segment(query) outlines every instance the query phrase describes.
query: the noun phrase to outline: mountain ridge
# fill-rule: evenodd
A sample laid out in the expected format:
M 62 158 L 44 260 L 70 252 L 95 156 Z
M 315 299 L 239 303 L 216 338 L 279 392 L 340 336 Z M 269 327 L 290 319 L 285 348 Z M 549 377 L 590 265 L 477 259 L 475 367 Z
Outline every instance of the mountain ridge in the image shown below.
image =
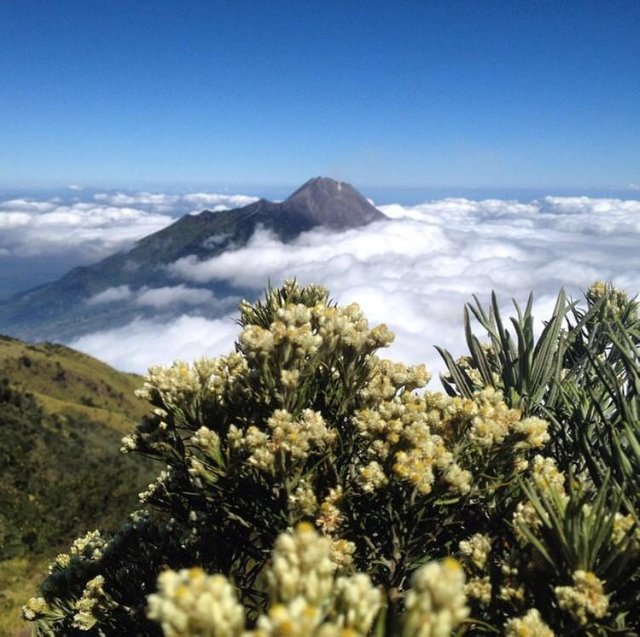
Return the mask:
M 17 294 L 0 303 L 0 332 L 29 340 L 71 340 L 79 335 L 123 325 L 137 317 L 148 318 L 158 316 L 158 311 L 136 306 L 133 301 L 110 304 L 106 314 L 105 307 L 93 306 L 87 302 L 108 289 L 122 287 L 136 289 L 174 286 L 181 282 L 168 270 L 170 264 L 190 255 L 200 259 L 211 259 L 226 251 L 244 247 L 259 228 L 267 229 L 284 242 L 291 241 L 304 232 L 320 227 L 336 231 L 360 227 L 387 218 L 350 184 L 325 177 L 315 177 L 305 183 L 282 202 L 273 202 L 263 199 L 235 209 L 216 211 L 204 210 L 197 214 L 185 215 L 166 228 L 140 239 L 130 250 L 114 254 L 92 265 L 76 267 L 57 280 Z M 227 283 L 221 281 L 204 285 L 212 294 L 210 302 L 195 310 L 212 317 L 232 310 L 238 299 L 252 292 L 245 290 L 235 290 Z M 166 317 L 179 311 L 177 307 L 166 311 Z

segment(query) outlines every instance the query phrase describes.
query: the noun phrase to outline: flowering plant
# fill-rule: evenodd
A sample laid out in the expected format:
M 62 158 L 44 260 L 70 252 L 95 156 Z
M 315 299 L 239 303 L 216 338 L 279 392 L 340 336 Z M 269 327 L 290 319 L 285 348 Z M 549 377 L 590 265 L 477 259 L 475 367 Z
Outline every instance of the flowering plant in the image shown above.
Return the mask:
M 142 506 L 112 539 L 91 533 L 54 562 L 37 598 L 30 600 L 23 612 L 38 634 L 153 635 L 338 636 L 393 635 L 415 637 L 487 632 L 523 635 L 579 634 L 638 627 L 637 593 L 627 591 L 639 576 L 637 519 L 624 471 L 610 480 L 595 459 L 606 445 L 589 446 L 601 483 L 568 452 L 559 454 L 552 434 L 571 410 L 570 387 L 581 387 L 577 369 L 594 359 L 584 377 L 595 383 L 603 374 L 589 349 L 592 312 L 563 328 L 564 300 L 538 343 L 534 343 L 528 311 L 514 322 L 524 347 L 513 351 L 501 324 L 493 333 L 507 349 L 481 347 L 467 327 L 472 356 L 459 362 L 443 351 L 451 373 L 445 383 L 450 395 L 423 390 L 430 378 L 425 367 L 390 362 L 377 355 L 394 338 L 384 325 L 371 328 L 357 305 L 335 306 L 323 288 L 290 283 L 268 291 L 263 301 L 241 305 L 242 332 L 231 355 L 151 369 L 139 396 L 149 402 L 152 411 L 123 443 L 123 451 L 158 459 L 165 467 L 141 497 Z M 610 355 L 617 339 L 599 341 L 618 367 L 638 371 L 629 353 Z M 600 427 L 614 420 L 620 431 L 638 426 L 612 408 L 601 412 Z M 519 360 L 519 375 L 503 367 Z M 627 436 L 620 458 L 635 444 Z M 491 329 L 491 317 L 477 313 Z

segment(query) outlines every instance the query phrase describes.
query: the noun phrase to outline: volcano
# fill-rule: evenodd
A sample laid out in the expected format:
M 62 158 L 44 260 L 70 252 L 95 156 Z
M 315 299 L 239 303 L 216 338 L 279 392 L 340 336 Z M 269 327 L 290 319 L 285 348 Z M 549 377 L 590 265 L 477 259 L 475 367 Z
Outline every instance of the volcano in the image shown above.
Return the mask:
M 337 231 L 360 227 L 373 222 L 385 221 L 386 217 L 351 185 L 325 177 L 317 177 L 308 181 L 280 203 L 262 199 L 241 208 L 218 211 L 205 210 L 199 213 L 186 215 L 167 227 L 138 241 L 132 249 L 112 255 L 92 265 L 73 269 L 58 280 L 18 294 L 0 303 L 0 333 L 28 340 L 55 340 L 68 341 L 86 333 L 123 326 L 135 318 L 156 318 L 163 313 L 156 308 L 142 307 L 131 299 L 131 290 L 154 290 L 179 284 L 169 266 L 180 259 L 190 257 L 200 260 L 211 259 L 229 250 L 236 250 L 246 245 L 257 230 L 267 230 L 284 242 L 290 242 L 304 232 L 319 228 Z M 209 317 L 227 313 L 247 291 L 235 290 L 223 281 L 205 285 L 211 295 L 196 308 L 186 308 Z M 186 311 L 184 306 L 174 305 L 170 311 L 174 314 Z M 92 302 L 102 298 L 105 302 Z

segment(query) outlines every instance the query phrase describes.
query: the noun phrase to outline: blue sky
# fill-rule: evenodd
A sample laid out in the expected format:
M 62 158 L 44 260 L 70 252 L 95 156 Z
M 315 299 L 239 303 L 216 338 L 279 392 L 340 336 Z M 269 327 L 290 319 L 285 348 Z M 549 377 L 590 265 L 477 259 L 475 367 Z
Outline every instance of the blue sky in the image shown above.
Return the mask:
M 38 187 L 73 184 L 121 187 L 294 185 L 320 173 L 350 181 L 358 186 L 596 188 L 625 188 L 640 181 L 640 1 L 551 0 L 384 2 L 376 0 L 304 1 L 124 1 L 6 0 L 0 3 L 0 186 Z

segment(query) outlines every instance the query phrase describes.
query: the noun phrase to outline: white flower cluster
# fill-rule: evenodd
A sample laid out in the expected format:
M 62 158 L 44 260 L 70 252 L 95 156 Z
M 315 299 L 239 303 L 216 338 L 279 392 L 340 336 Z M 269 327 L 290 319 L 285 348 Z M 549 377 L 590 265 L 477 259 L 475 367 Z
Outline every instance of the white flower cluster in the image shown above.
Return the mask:
M 412 577 L 412 586 L 406 597 L 406 606 L 402 637 L 450 637 L 451 633 L 466 619 L 469 613 L 466 596 L 464 591 L 465 583 L 464 571 L 458 562 L 452 558 L 446 558 L 441 562 L 431 562 L 417 570 Z
M 457 366 L 462 369 L 475 388 L 483 388 L 486 384 L 481 373 L 473 364 L 473 359 L 469 356 L 461 356 L 456 361 Z M 449 375 L 446 375 L 446 379 L 450 382 L 453 382 L 453 378 Z M 484 346 L 484 343 L 480 344 Z
M 376 405 L 358 410 L 353 420 L 361 438 L 368 442 L 368 452 L 372 460 L 359 470 L 359 484 L 365 492 L 370 492 L 385 486 L 391 477 L 407 482 L 423 495 L 429 494 L 438 475 L 442 476 L 443 481 L 455 492 L 463 494 L 470 490 L 471 474 L 456 464 L 452 453 L 448 450 L 442 437 L 432 432 L 430 425 L 431 415 L 424 398 L 406 390 L 396 396 L 382 400 Z M 393 391 L 386 388 L 388 383 L 383 383 L 382 389 L 386 395 Z M 396 387 L 389 381 L 388 388 Z M 390 378 L 390 374 L 385 374 L 385 378 Z
M 521 410 L 509 408 L 503 400 L 503 394 L 492 387 L 485 387 L 475 392 L 472 398 L 449 397 L 433 392 L 425 395 L 431 429 L 443 437 L 447 444 L 453 445 L 463 440 L 486 452 L 501 449 L 500 455 L 504 456 L 504 445 L 509 444 L 511 467 L 517 473 L 524 471 L 529 465 L 525 454 L 544 445 L 549 439 L 547 422 L 536 417 L 522 418 Z
M 75 539 L 70 548 L 70 553 L 72 556 L 77 555 L 82 555 L 91 559 L 96 560 L 102 556 L 102 551 L 107 542 L 101 535 L 100 530 L 96 530 L 85 533 L 85 536 Z
M 165 470 L 161 471 L 154 482 L 150 483 L 145 491 L 139 493 L 138 496 L 140 503 L 144 503 L 161 491 L 166 489 L 166 483 L 170 476 L 170 469 L 169 467 Z
M 297 597 L 287 604 L 276 604 L 269 609 L 268 613 L 258 619 L 256 630 L 245 633 L 244 637 L 364 637 L 369 634 L 381 607 L 381 592 L 373 587 L 368 576 L 364 574 L 357 574 L 350 577 L 341 577 L 336 580 L 334 590 L 335 598 L 329 611 L 325 612 L 318 606 L 311 604 L 302 596 Z
M 568 498 L 564 490 L 565 476 L 557 468 L 555 461 L 551 458 L 537 455 L 533 458 L 531 475 L 534 483 L 541 493 L 551 495 L 552 491 L 564 503 Z M 540 528 L 544 522 L 530 501 L 526 499 L 518 503 L 513 516 L 513 527 L 517 538 L 526 543 L 528 539 L 524 533 L 521 528 L 526 527 L 533 531 Z
M 481 577 L 474 577 L 470 578 L 465 586 L 465 592 L 468 597 L 475 600 L 482 606 L 488 606 L 491 602 L 493 588 L 489 576 L 485 576 Z
M 464 558 L 465 562 L 469 562 L 475 566 L 478 570 L 483 570 L 487 562 L 491 548 L 491 542 L 489 536 L 477 533 L 468 539 L 459 543 L 459 552 Z
M 388 483 L 388 479 L 381 464 L 376 461 L 370 461 L 367 465 L 360 467 L 357 479 L 357 482 L 365 493 L 371 493 L 387 485 Z
M 28 601 L 22 608 L 22 618 L 27 621 L 35 621 L 45 616 L 49 613 L 50 609 L 46 601 L 43 597 L 31 597 Z
M 103 550 L 107 543 L 98 529 L 86 533 L 85 536 L 75 539 L 68 552 L 57 555 L 54 561 L 48 568 L 50 573 L 59 568 L 64 568 L 68 567 L 73 557 L 81 557 L 88 560 L 99 560 L 102 556 Z
M 295 532 L 281 534 L 276 543 L 271 566 L 268 570 L 267 575 L 272 599 L 275 603 L 266 614 L 258 619 L 256 630 L 246 635 L 253 637 L 279 637 L 284 634 L 296 637 L 329 637 L 364 636 L 368 634 L 381 608 L 382 598 L 380 591 L 373 586 L 369 577 L 362 573 L 334 578 L 336 564 L 333 560 L 334 545 L 329 538 L 320 536 L 311 524 L 302 522 L 297 526 Z M 342 541 L 344 550 L 353 552 L 349 542 Z
M 345 539 L 334 539 L 331 544 L 331 558 L 338 570 L 344 569 L 351 566 L 353 562 L 353 555 L 355 554 L 356 548 L 354 543 Z
M 318 511 L 318 502 L 312 485 L 303 479 L 301 479 L 294 491 L 289 497 L 289 501 L 293 508 L 301 517 L 308 516 L 312 516 Z
M 322 305 L 316 305 L 313 310 L 313 316 L 319 335 L 328 348 L 334 349 L 344 345 L 360 350 L 364 347 L 369 337 L 368 323 L 358 305 L 354 303 L 347 306 L 333 307 L 326 307 Z
M 544 623 L 538 610 L 534 608 L 528 611 L 523 617 L 517 618 L 513 618 L 507 621 L 505 625 L 505 637 L 555 637 L 554 632 Z
M 121 440 L 121 445 L 120 449 L 121 453 L 126 454 L 135 451 L 138 447 L 137 435 L 134 433 L 124 436 Z
M 220 444 L 220 439 L 217 433 L 208 428 L 203 426 L 198 429 L 191 439 L 192 442 L 200 449 L 205 452 L 218 449 Z
M 629 533 L 634 527 L 636 523 L 632 514 L 626 514 L 626 515 L 616 512 L 614 518 L 614 520 L 611 539 L 614 544 L 620 544 L 629 534 Z M 640 529 L 636 526 L 634 536 L 634 540 L 637 545 L 640 541 Z
M 565 476 L 559 471 L 553 458 L 540 456 L 538 453 L 533 459 L 532 472 L 532 476 L 535 484 L 542 492 L 547 493 L 553 488 L 559 495 L 564 493 Z
M 277 539 L 271 563 L 266 573 L 272 603 L 266 614 L 259 616 L 254 630 L 246 631 L 244 610 L 237 600 L 235 591 L 226 578 L 220 575 L 207 576 L 200 568 L 185 569 L 178 572 L 167 570 L 158 577 L 158 592 L 148 597 L 147 617 L 160 623 L 166 637 L 358 637 L 368 636 L 381 609 L 382 595 L 365 573 L 334 578 L 336 567 L 331 558 L 331 541 L 317 532 L 310 523 L 300 523 L 292 533 L 283 533 Z
M 334 533 L 344 520 L 344 516 L 339 507 L 339 505 L 343 498 L 343 490 L 341 486 L 330 489 L 328 494 L 322 501 L 316 523 L 324 533 Z
M 295 391 L 298 387 L 300 380 L 300 373 L 298 369 L 292 370 L 285 370 L 280 371 L 280 381 L 282 386 L 284 390 L 291 391 Z
M 236 352 L 233 352 L 227 355 L 214 358 L 209 358 L 205 357 L 197 359 L 193 362 L 193 370 L 198 377 L 201 385 L 209 390 L 214 394 L 218 395 L 220 390 L 237 378 L 245 374 L 247 370 L 247 366 L 246 361 L 243 356 Z
M 613 522 L 611 532 L 611 542 L 614 544 L 619 544 L 627 539 L 631 539 L 631 550 L 637 550 L 637 546 L 640 539 L 640 529 L 636 526 L 635 517 L 631 514 L 623 514 L 617 511 L 613 516 Z M 593 509 L 589 503 L 582 506 L 582 512 L 585 520 L 592 521 Z M 604 516 L 603 524 L 609 524 L 611 521 L 611 513 Z M 632 529 L 635 532 L 631 533 Z
M 283 363 L 293 360 L 306 358 L 315 354 L 322 343 L 322 336 L 315 331 L 311 323 L 312 309 L 302 304 L 290 304 L 277 310 L 277 318 L 267 329 L 258 325 L 247 325 L 241 334 L 239 340 L 242 350 L 250 361 L 260 361 L 279 354 Z
M 600 302 L 604 299 L 606 304 L 605 307 L 607 313 L 614 319 L 620 316 L 629 303 L 628 295 L 624 290 L 620 290 L 614 287 L 610 284 L 602 281 L 598 281 L 591 285 L 587 293 L 589 300 L 594 303 Z
M 519 579 L 520 573 L 519 568 L 511 561 L 501 563 L 500 570 L 503 577 L 503 582 L 498 591 L 498 598 L 504 601 L 510 602 L 520 606 L 524 599 L 525 595 L 525 590 L 524 586 Z
M 271 606 L 267 614 L 259 617 L 256 630 L 245 633 L 244 637 L 310 637 L 318 634 L 317 630 L 322 622 L 322 614 L 319 608 L 309 603 L 304 597 L 298 596 L 288 604 L 275 604 Z
M 523 437 L 523 441 L 522 446 L 529 449 L 539 448 L 545 445 L 550 439 L 550 435 L 548 432 L 548 422 L 536 417 L 528 417 L 515 423 L 512 430 L 515 434 Z
M 155 407 L 154 414 L 162 419 L 169 415 L 169 411 L 176 413 L 175 407 L 183 408 L 193 403 L 198 396 L 218 398 L 247 373 L 247 360 L 240 354 L 235 352 L 215 359 L 203 358 L 195 360 L 192 364 L 182 361 L 176 361 L 170 366 L 157 366 L 149 369 L 142 388 L 135 392 L 138 397 L 150 402 Z M 123 450 L 133 450 L 137 444 L 135 435 L 123 438 Z M 161 422 L 161 428 L 166 428 L 166 423 Z
M 336 439 L 336 432 L 328 428 L 319 412 L 308 409 L 304 410 L 298 419 L 286 410 L 277 409 L 266 422 L 267 432 L 254 425 L 249 426 L 244 435 L 234 424 L 229 427 L 228 439 L 230 447 L 246 451 L 248 463 L 266 471 L 273 471 L 279 461 L 284 466 L 278 466 L 282 470 L 293 464 L 304 462 L 312 451 L 322 451 L 332 446 Z
M 449 482 L 453 488 L 461 487 L 461 492 L 467 491 L 462 473 L 456 476 L 448 471 L 454 467 L 453 454 L 445 448 L 444 440 L 439 436 L 432 434 L 426 419 L 423 401 L 416 397 L 406 393 L 398 400 L 394 400 L 392 404 L 399 406 L 398 413 L 393 409 L 389 412 L 382 410 L 382 417 L 393 423 L 399 415 L 399 421 L 404 421 L 405 426 L 401 434 L 401 440 L 406 448 L 398 451 L 394 454 L 392 469 L 393 473 L 399 478 L 409 482 L 422 494 L 430 493 L 436 477 L 433 470 L 437 470 L 445 474 L 445 481 Z
M 472 474 L 455 463 L 451 463 L 444 472 L 443 477 L 444 482 L 447 483 L 453 492 L 458 494 L 465 495 L 471 491 L 472 483 Z
M 333 575 L 337 567 L 331 559 L 331 542 L 329 538 L 319 536 L 312 524 L 303 521 L 296 528 L 295 533 L 282 533 L 276 541 L 271 564 L 267 576 L 274 601 L 285 603 L 292 601 L 295 597 L 302 596 L 312 605 L 321 604 L 329 597 L 333 584 Z
M 337 577 L 334 590 L 335 599 L 334 603 L 335 611 L 339 618 L 337 622 L 340 626 L 352 629 L 359 635 L 367 635 L 371 628 L 381 608 L 382 596 L 380 590 L 374 587 L 368 575 L 361 573 L 357 573 L 348 577 Z
M 261 363 L 267 360 L 277 361 L 282 368 L 280 379 L 282 386 L 289 389 L 295 388 L 299 380 L 298 372 L 295 368 L 300 362 L 316 355 L 320 350 L 330 353 L 347 348 L 365 355 L 392 342 L 393 335 L 384 324 L 370 330 L 366 319 L 357 304 L 337 307 L 326 305 L 326 295 L 322 295 L 323 300 L 310 307 L 302 303 L 288 303 L 275 309 L 272 322 L 268 325 L 255 323 L 251 308 L 245 305 L 243 316 L 247 323 L 239 338 L 240 349 L 250 363 Z
M 190 439 L 195 446 L 204 456 L 207 460 L 212 461 L 218 465 L 224 464 L 219 435 L 207 427 L 201 426 Z M 190 461 L 198 460 L 193 455 Z
M 73 626 L 83 631 L 89 631 L 95 626 L 99 619 L 101 614 L 116 606 L 116 605 L 104 591 L 104 577 L 99 575 L 88 581 L 80 599 L 76 601 L 74 606 L 76 612 L 73 619 Z
M 390 400 L 402 391 L 412 391 L 426 386 L 431 377 L 425 365 L 410 366 L 386 359 L 378 359 L 373 369 L 369 382 L 362 392 L 363 397 L 367 402 L 375 404 L 381 401 Z
M 602 618 L 606 615 L 609 603 L 608 596 L 604 594 L 604 584 L 594 573 L 582 570 L 578 570 L 573 573 L 573 586 L 557 586 L 554 590 L 559 607 L 570 614 L 580 625 L 586 626 L 592 618 Z
M 502 443 L 509 435 L 515 435 L 524 439 L 519 445 L 525 448 L 539 448 L 549 440 L 549 435 L 547 431 L 548 424 L 539 418 L 533 417 L 523 419 L 520 410 L 509 408 L 503 400 L 502 393 L 492 387 L 486 387 L 476 393 L 477 412 L 473 419 L 469 437 L 482 447 L 493 447 Z
M 244 628 L 244 610 L 237 600 L 235 591 L 226 578 L 220 575 L 207 575 L 198 567 L 190 569 L 183 569 L 178 572 L 167 570 L 158 576 L 158 592 L 149 596 L 147 614 L 149 618 L 159 622 L 166 637 L 191 637 L 197 635 L 212 637 L 235 637 L 240 634 Z
M 200 377 L 194 366 L 184 361 L 176 361 L 170 366 L 156 366 L 149 369 L 142 388 L 136 392 L 136 396 L 155 403 L 156 391 L 162 396 L 165 406 L 176 405 L 189 399 L 201 389 Z

